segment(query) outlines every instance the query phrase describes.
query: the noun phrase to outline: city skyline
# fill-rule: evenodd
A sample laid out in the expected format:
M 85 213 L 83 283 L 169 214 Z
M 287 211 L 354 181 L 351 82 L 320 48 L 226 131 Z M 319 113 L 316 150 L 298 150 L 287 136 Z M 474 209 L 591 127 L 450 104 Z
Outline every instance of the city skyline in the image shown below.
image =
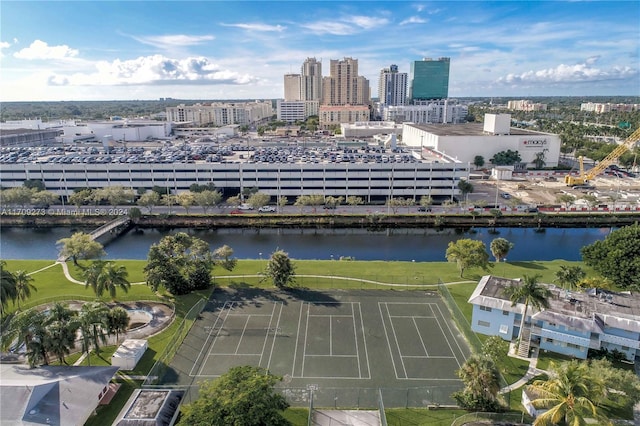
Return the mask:
M 451 57 L 449 97 L 491 97 L 636 95 L 640 94 L 640 28 L 635 17 L 640 16 L 640 2 L 542 2 L 531 1 L 409 2 L 399 1 L 251 2 L 199 1 L 180 2 L 130 1 L 67 2 L 3 1 L 0 25 L 0 101 L 112 100 L 173 98 L 184 99 L 275 99 L 284 97 L 283 74 L 300 73 L 300 64 L 310 56 L 322 61 L 323 75 L 327 77 L 330 61 L 350 57 L 359 61 L 359 74 L 371 81 L 372 96 L 376 98 L 380 70 L 395 63 L 401 72 L 409 73 L 410 63 L 425 58 Z

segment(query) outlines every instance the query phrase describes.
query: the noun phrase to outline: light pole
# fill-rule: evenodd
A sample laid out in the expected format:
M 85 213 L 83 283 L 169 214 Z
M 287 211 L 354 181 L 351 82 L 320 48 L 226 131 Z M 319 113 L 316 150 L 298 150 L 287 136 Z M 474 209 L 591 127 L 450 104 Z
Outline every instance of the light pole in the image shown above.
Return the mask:
M 389 195 L 387 203 L 387 215 L 391 214 L 390 213 L 392 200 L 393 198 L 393 173 L 389 173 Z
M 498 204 L 499 186 L 499 171 L 496 167 L 496 189 L 495 200 L 495 204 L 494 208 L 498 209 Z

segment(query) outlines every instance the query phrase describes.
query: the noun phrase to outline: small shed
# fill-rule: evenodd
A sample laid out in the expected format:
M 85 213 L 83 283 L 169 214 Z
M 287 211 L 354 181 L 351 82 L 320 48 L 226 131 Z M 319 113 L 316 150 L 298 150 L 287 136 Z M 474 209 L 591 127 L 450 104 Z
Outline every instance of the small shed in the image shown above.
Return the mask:
M 522 404 L 529 415 L 535 418 L 545 412 L 549 410 L 545 408 L 534 408 L 533 401 L 541 397 L 540 395 L 529 387 L 525 386 L 522 390 Z
M 147 340 L 141 339 L 126 339 L 120 346 L 112 356 L 111 361 L 112 366 L 117 366 L 124 370 L 133 370 L 145 352 L 148 346 Z

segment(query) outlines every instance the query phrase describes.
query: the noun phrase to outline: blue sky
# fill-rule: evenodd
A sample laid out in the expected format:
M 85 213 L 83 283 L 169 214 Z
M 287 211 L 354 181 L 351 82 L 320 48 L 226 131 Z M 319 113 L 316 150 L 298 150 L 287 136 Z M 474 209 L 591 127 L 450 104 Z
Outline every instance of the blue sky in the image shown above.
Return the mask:
M 380 69 L 396 63 L 401 72 L 409 72 L 410 62 L 425 57 L 451 57 L 449 97 L 475 96 L 518 97 L 556 95 L 640 95 L 640 1 L 445 1 L 424 2 L 404 1 L 256 1 L 54 1 L 2 0 L 0 6 L 0 101 L 148 99 L 167 97 L 186 99 L 242 99 L 279 98 L 283 96 L 283 74 L 299 71 L 304 58 L 315 57 L 323 62 L 323 74 L 328 75 L 329 60 L 350 57 L 359 59 L 359 73 L 369 79 L 375 97 Z

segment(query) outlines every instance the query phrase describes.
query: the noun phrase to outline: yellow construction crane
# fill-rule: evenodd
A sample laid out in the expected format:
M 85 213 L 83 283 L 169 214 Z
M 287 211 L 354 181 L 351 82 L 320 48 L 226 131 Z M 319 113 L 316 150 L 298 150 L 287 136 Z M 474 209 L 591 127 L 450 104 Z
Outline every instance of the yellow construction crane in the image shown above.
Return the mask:
M 570 174 L 565 176 L 565 183 L 569 186 L 584 185 L 606 170 L 611 165 L 618 160 L 618 158 L 628 150 L 630 150 L 640 139 L 640 128 L 637 128 L 624 142 L 620 144 L 608 155 L 595 166 L 589 170 L 585 172 L 583 162 L 582 156 L 579 157 L 579 164 L 580 168 L 578 177 Z

